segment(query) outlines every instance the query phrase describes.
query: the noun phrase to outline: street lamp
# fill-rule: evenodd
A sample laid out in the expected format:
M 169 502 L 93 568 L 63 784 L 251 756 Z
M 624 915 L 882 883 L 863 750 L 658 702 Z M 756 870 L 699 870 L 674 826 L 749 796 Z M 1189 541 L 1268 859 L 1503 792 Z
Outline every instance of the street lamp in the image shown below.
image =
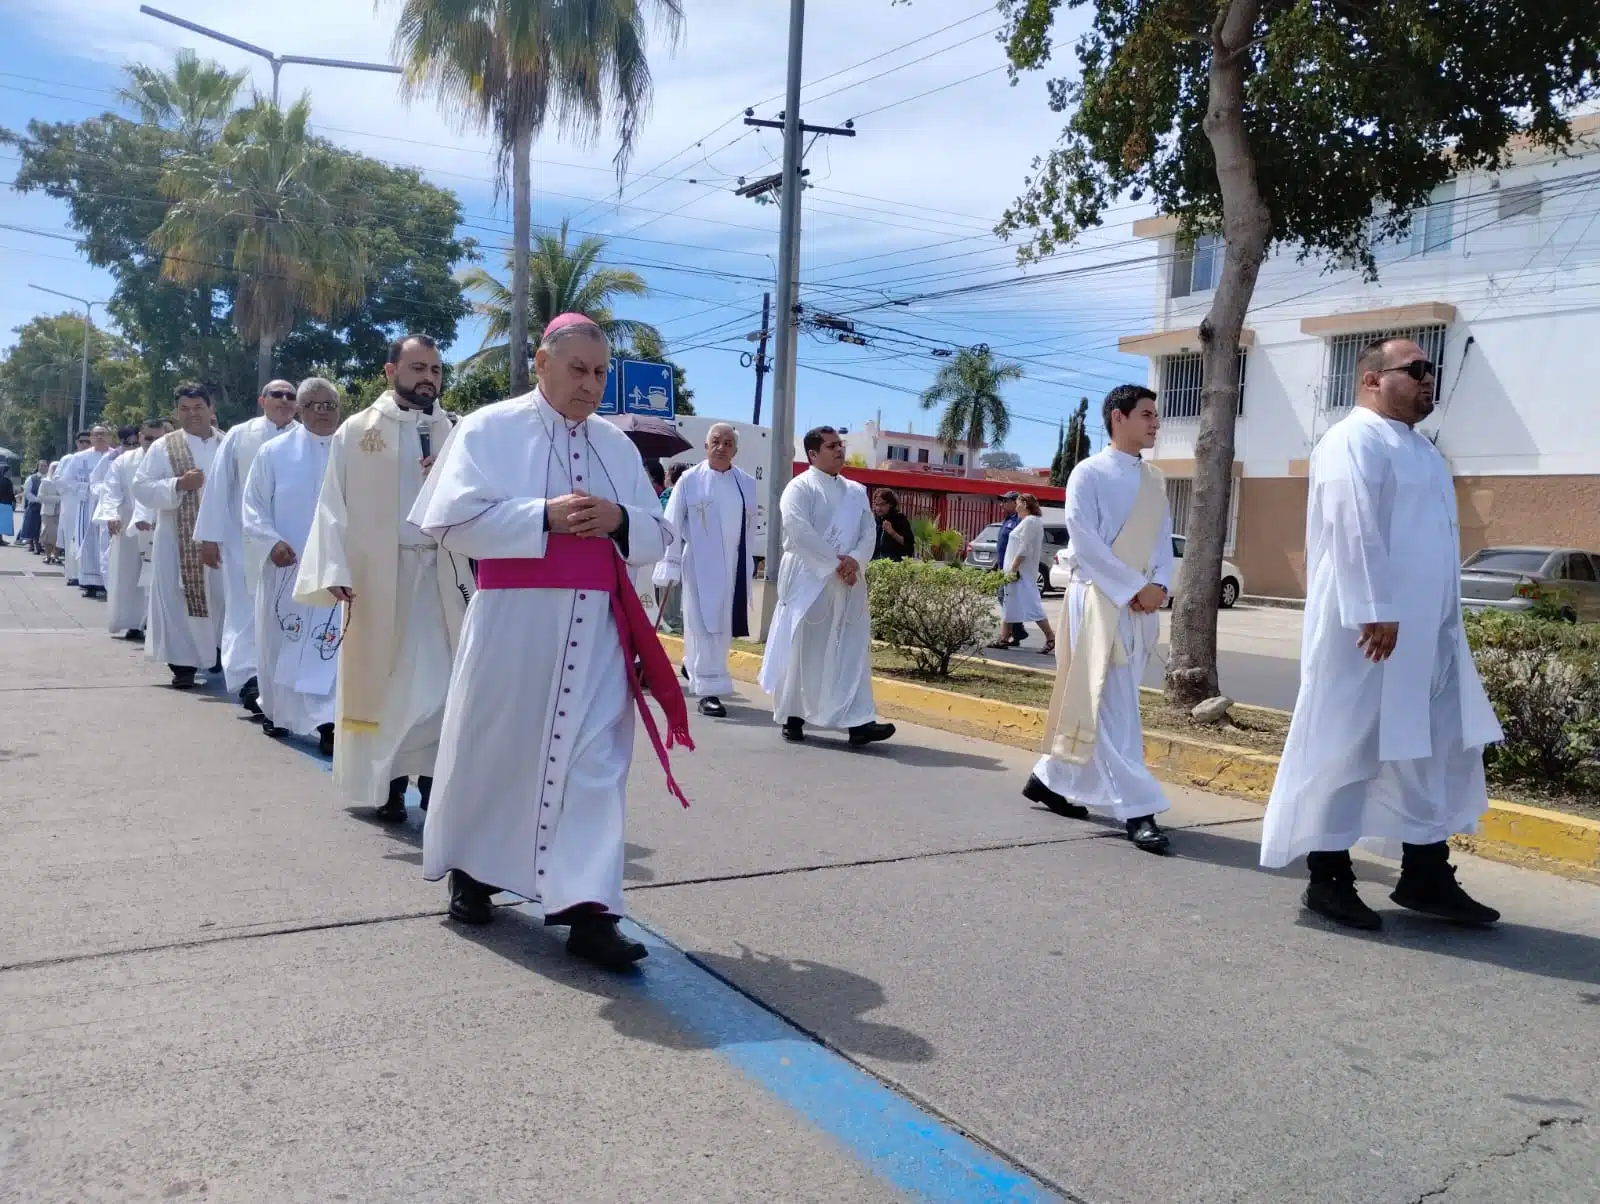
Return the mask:
M 85 323 L 81 367 L 77 430 L 82 432 L 86 423 L 86 405 L 88 361 L 91 325 L 91 311 L 93 306 L 106 303 L 81 298 L 53 289 L 29 283 L 30 288 L 77 302 L 85 307 Z
M 179 27 L 256 55 L 267 60 L 272 70 L 272 101 L 275 108 L 279 103 L 279 73 L 283 64 L 310 65 L 393 74 L 403 74 L 403 69 L 394 65 L 306 56 L 279 55 L 253 44 L 154 8 L 148 5 L 140 5 L 140 12 Z

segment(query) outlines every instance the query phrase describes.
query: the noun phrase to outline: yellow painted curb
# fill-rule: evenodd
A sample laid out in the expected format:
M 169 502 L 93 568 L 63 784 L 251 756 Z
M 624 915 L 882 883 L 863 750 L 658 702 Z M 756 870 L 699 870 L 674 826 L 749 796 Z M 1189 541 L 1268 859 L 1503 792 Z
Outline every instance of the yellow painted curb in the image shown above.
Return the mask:
M 1600 882 L 1600 821 L 1493 799 L 1476 835 L 1454 838 L 1457 846 L 1491 859 L 1532 866 Z M 981 698 L 875 675 L 874 694 L 880 713 L 958 734 L 1032 751 L 1042 748 L 1045 718 L 1043 709 Z M 1182 785 L 1259 802 L 1269 798 L 1279 763 L 1278 756 L 1223 744 L 1215 744 L 1172 733 L 1153 731 L 1145 733 L 1145 760 L 1155 775 Z M 734 650 L 729 653 L 730 675 L 745 682 L 756 682 L 762 658 L 750 652 Z M 682 659 L 682 639 L 662 634 L 661 641 L 670 655 Z

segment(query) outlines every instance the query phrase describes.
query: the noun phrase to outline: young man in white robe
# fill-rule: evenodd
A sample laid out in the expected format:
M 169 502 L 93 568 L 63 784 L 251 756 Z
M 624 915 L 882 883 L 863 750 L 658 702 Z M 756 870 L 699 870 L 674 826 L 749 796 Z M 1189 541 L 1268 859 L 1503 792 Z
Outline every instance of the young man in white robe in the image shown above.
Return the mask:
M 452 426 L 449 414 L 437 406 L 443 370 L 436 343 L 426 335 L 408 335 L 391 343 L 384 371 L 391 387 L 368 408 L 348 418 L 333 435 L 316 513 L 302 553 L 294 590 L 295 602 L 316 609 L 346 603 L 336 676 L 334 781 L 351 801 L 373 805 L 380 822 L 405 823 L 407 784 L 415 777 L 423 810 L 429 805 L 453 649 L 474 583 L 467 558 L 453 556 L 407 517 Z
M 784 555 L 778 576 L 778 601 L 758 678 L 762 689 L 774 697 L 774 715 L 787 742 L 803 742 L 807 726 L 847 731 L 851 746 L 862 746 L 892 738 L 895 726 L 877 720 L 871 680 L 871 635 L 865 572 L 876 546 L 877 524 L 864 487 L 841 476 L 847 456 L 841 436 L 831 426 L 808 430 L 802 441 L 810 467 L 785 487 L 780 502 Z
M 307 540 L 326 471 L 333 434 L 339 425 L 341 402 L 336 385 L 317 376 L 303 381 L 297 391 L 297 422 L 262 446 L 251 464 L 242 501 L 243 548 L 266 550 L 256 570 L 255 620 L 257 635 L 259 701 L 264 717 L 263 731 L 270 737 L 316 734 L 324 756 L 334 752 L 334 695 L 342 616 L 341 604 L 316 609 L 299 603 L 292 597 L 298 562 Z
M 1063 643 L 1047 721 L 1044 752 L 1023 790 L 1023 796 L 1069 818 L 1086 818 L 1091 810 L 1123 822 L 1129 841 L 1146 852 L 1166 854 L 1171 842 L 1154 818 L 1170 806 L 1145 763 L 1138 691 L 1146 663 L 1159 638 L 1159 610 L 1167 598 L 1173 561 L 1172 523 L 1163 474 L 1141 456 L 1154 445 L 1159 427 L 1155 393 L 1142 385 L 1120 385 L 1109 392 L 1102 405 L 1109 444 L 1076 467 L 1069 479 L 1064 502 L 1071 575 L 1063 605 Z
M 253 716 L 260 716 L 255 620 L 255 589 L 266 549 L 245 544 L 242 519 L 243 492 L 251 463 L 263 443 L 287 431 L 295 419 L 296 389 L 289 381 L 271 380 L 261 389 L 258 399 L 261 415 L 232 427 L 225 433 L 205 489 L 196 527 L 203 563 L 221 572 L 225 597 L 221 661 L 226 685 Z
M 150 586 L 148 656 L 169 666 L 175 689 L 191 689 L 197 684 L 199 672 L 219 658 L 224 604 L 220 572 L 204 564 L 194 530 L 207 477 L 223 436 L 215 427 L 215 413 L 208 390 L 201 384 L 183 384 L 176 391 L 177 429 L 153 443 L 142 458 L 133 476 L 134 504 L 155 517 L 148 582 Z
M 1473 900 L 1459 885 L 1449 859 L 1448 837 L 1473 831 L 1488 806 L 1482 750 L 1503 736 L 1477 673 L 1462 623 L 1459 530 L 1453 477 L 1441 453 L 1414 428 L 1433 411 L 1434 366 L 1413 340 L 1396 338 L 1373 343 L 1359 357 L 1356 406 L 1318 442 L 1310 461 L 1307 521 L 1307 589 L 1299 695 L 1265 820 L 1260 864 L 1276 869 L 1305 854 L 1311 881 L 1303 900 L 1309 910 L 1342 925 L 1375 931 L 1383 921 L 1358 895 L 1350 849 L 1358 841 L 1374 842 L 1380 855 L 1401 857 L 1401 874 L 1391 899 L 1401 907 L 1471 926 L 1493 924 L 1500 913 Z
M 150 420 L 141 427 L 123 428 L 133 433 L 134 443 L 119 453 L 106 472 L 94 520 L 105 527 L 107 543 L 107 585 L 108 597 L 107 630 L 113 634 L 121 632 L 126 640 L 144 642 L 148 610 L 148 594 L 141 582 L 143 563 L 143 542 L 134 521 L 133 479 L 139 463 L 150 445 L 165 433 L 159 420 Z
M 732 463 L 739 447 L 733 426 L 717 422 L 707 432 L 705 460 L 686 471 L 672 491 L 665 509 L 665 521 L 676 537 L 653 576 L 657 588 L 681 583 L 684 630 L 683 669 L 691 694 L 699 697 L 699 713 L 712 718 L 727 717 L 721 698 L 734 690 L 727 660 L 733 638 L 749 637 L 748 614 L 754 563 L 752 550 L 757 508 L 756 480 Z
M 479 588 L 466 618 L 446 711 L 435 795 L 424 829 L 424 874 L 430 881 L 450 877 L 450 916 L 466 924 L 486 924 L 494 914 L 489 899 L 496 890 L 510 890 L 542 907 L 547 925 L 570 925 L 568 952 L 611 970 L 624 971 L 647 954 L 644 946 L 622 936 L 625 798 L 637 722 L 642 718 L 664 765 L 667 757 L 635 675 L 638 656 L 648 687 L 668 714 L 668 742 L 687 739 L 687 711 L 674 673 L 645 614 L 629 570 L 659 562 L 671 537 L 636 447 L 614 424 L 592 417 L 604 394 L 609 358 L 608 341 L 592 320 L 565 314 L 550 322 L 536 356 L 537 390 L 478 410 L 461 420 L 412 514 L 445 547 L 477 561 Z
M 80 459 L 94 452 L 91 433 L 85 430 L 77 435 L 74 450 L 60 460 L 54 474 L 60 503 L 57 546 L 63 549 L 66 584 L 70 587 L 82 587 L 79 555 L 78 524 L 86 498 L 87 478 L 79 479 L 76 466 Z

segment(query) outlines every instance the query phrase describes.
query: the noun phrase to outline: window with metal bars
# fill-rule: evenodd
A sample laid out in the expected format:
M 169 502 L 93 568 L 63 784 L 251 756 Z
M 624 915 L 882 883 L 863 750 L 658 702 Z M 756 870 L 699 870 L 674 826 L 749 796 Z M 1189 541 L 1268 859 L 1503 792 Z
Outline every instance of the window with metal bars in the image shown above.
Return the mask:
M 1325 378 L 1323 404 L 1323 410 L 1344 410 L 1354 405 L 1357 382 L 1357 362 L 1363 349 L 1378 338 L 1404 338 L 1414 340 L 1422 349 L 1425 356 L 1435 364 L 1435 396 L 1441 396 L 1443 383 L 1443 357 L 1447 327 L 1441 325 L 1367 332 L 1336 336 L 1327 340 L 1327 370 Z
M 1191 478 L 1169 477 L 1166 482 L 1168 501 L 1172 516 L 1174 533 L 1181 536 L 1187 536 L 1187 527 L 1193 495 L 1193 482 Z M 1239 490 L 1230 485 L 1228 505 L 1228 522 L 1223 555 L 1230 556 L 1234 554 L 1238 513 Z
M 1190 421 L 1199 419 L 1202 408 L 1202 391 L 1203 357 L 1198 352 L 1162 357 L 1160 373 L 1160 385 L 1158 389 L 1158 410 L 1163 421 Z M 1243 414 L 1247 356 L 1247 352 L 1243 348 L 1239 352 L 1239 399 L 1237 413 Z

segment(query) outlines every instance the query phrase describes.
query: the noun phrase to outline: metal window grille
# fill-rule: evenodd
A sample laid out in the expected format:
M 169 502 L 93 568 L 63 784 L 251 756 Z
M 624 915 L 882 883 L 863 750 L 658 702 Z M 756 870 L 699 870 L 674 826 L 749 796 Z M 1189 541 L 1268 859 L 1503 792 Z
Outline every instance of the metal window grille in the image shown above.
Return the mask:
M 1417 342 L 1425 354 L 1435 365 L 1435 396 L 1441 395 L 1443 383 L 1443 361 L 1446 327 L 1442 325 L 1367 332 L 1336 336 L 1328 340 L 1327 361 L 1323 406 L 1326 411 L 1349 409 L 1354 403 L 1357 381 L 1356 366 L 1362 350 L 1370 343 L 1380 338 L 1406 338 Z
M 1189 478 L 1169 477 L 1166 482 L 1168 501 L 1172 516 L 1174 533 L 1186 537 L 1193 494 L 1193 481 Z M 1230 556 L 1234 554 L 1237 528 L 1239 491 L 1230 486 L 1228 504 L 1228 523 L 1223 555 Z
M 1158 405 L 1161 418 L 1165 421 L 1193 421 L 1200 417 L 1202 406 L 1203 357 L 1199 352 L 1162 357 Z M 1243 414 L 1247 356 L 1245 349 L 1239 351 L 1239 386 L 1240 392 L 1237 413 Z

